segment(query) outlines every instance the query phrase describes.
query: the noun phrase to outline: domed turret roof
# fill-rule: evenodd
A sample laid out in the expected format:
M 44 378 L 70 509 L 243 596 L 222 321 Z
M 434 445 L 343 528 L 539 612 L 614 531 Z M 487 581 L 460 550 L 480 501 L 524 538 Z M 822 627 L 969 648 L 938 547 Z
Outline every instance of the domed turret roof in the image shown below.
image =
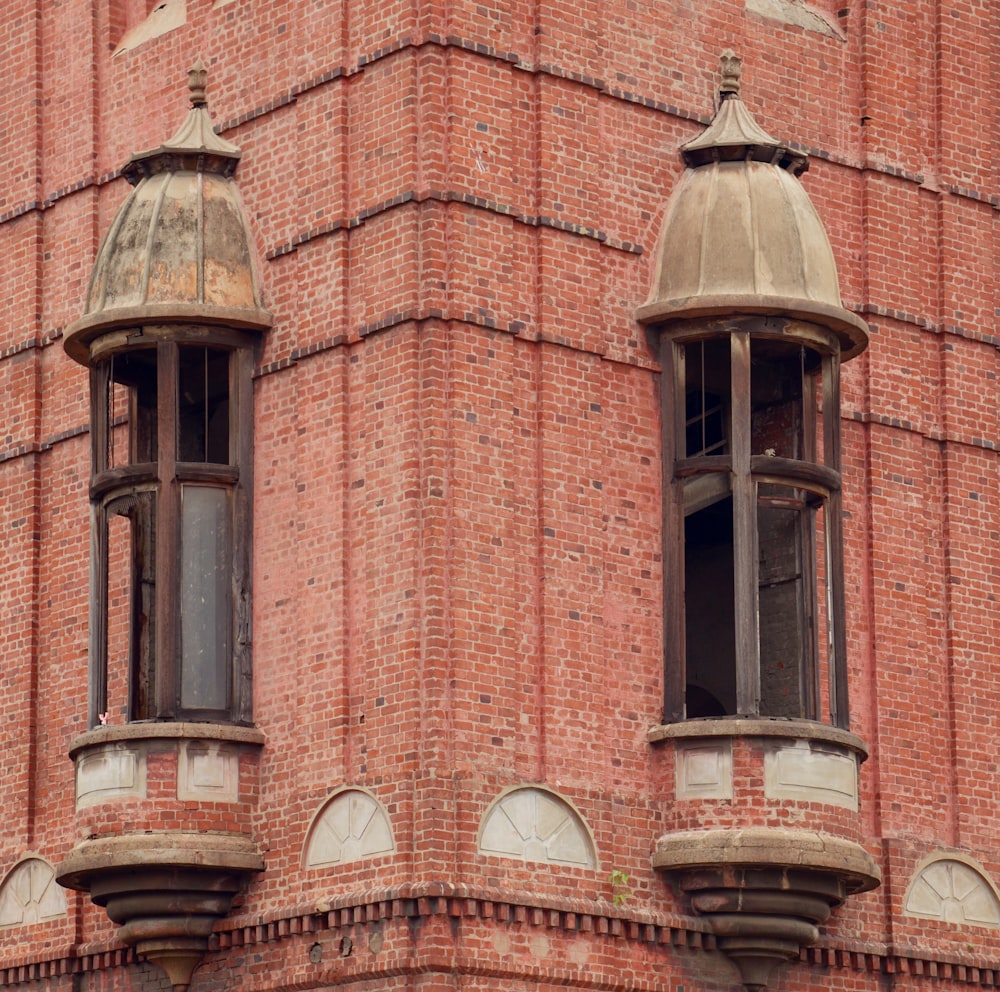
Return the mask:
M 250 233 L 233 175 L 242 152 L 214 133 L 205 95 L 206 72 L 200 61 L 188 72 L 192 107 L 178 134 L 157 148 L 133 155 L 121 171 L 133 188 L 104 238 L 93 269 L 83 316 L 66 330 L 65 348 L 72 357 L 86 365 L 90 342 L 112 329 L 153 324 L 197 323 L 262 330 L 272 325 L 271 315 L 263 308 Z
M 718 114 L 706 131 L 680 149 L 687 166 L 669 200 L 659 245 L 652 294 L 636 315 L 645 324 L 712 316 L 760 314 L 794 317 L 828 327 L 839 335 L 844 359 L 859 353 L 867 345 L 867 324 L 842 306 L 835 262 L 823 225 L 797 176 L 808 167 L 807 157 L 767 134 L 757 124 L 739 96 L 739 59 L 729 51 L 722 56 L 723 80 Z

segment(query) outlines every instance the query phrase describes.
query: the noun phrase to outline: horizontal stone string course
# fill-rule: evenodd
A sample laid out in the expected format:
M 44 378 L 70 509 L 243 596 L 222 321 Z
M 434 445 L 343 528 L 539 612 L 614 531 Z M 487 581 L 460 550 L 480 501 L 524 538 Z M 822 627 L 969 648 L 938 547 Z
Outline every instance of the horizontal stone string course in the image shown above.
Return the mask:
M 265 257 L 269 260 L 281 257 L 314 240 L 358 227 L 370 219 L 409 203 L 422 204 L 428 202 L 457 203 L 497 215 L 509 217 L 516 222 L 531 227 L 546 227 L 596 241 L 611 248 L 633 255 L 643 255 L 645 248 L 632 242 L 614 237 L 593 227 L 543 215 L 532 216 L 521 212 L 512 206 L 485 199 L 461 190 L 437 190 L 417 191 L 409 190 L 363 210 L 352 218 L 338 219 L 299 234 L 289 241 L 267 251 Z

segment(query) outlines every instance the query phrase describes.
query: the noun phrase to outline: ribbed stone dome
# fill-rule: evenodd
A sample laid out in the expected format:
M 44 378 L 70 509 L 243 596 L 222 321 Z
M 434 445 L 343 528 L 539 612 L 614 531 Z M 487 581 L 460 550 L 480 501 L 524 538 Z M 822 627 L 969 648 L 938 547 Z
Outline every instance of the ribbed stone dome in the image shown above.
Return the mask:
M 153 324 L 194 323 L 263 330 L 271 326 L 272 318 L 262 305 L 250 232 L 233 176 L 241 151 L 215 134 L 205 101 L 205 71 L 199 62 L 189 73 L 192 108 L 179 132 L 158 148 L 134 155 L 121 171 L 134 188 L 120 209 L 99 250 L 90 281 L 84 316 L 67 329 L 64 347 L 73 358 L 87 365 L 89 343 L 112 329 Z
M 724 76 L 719 113 L 706 131 L 681 149 L 687 167 L 670 198 L 659 244 L 652 294 L 637 316 L 644 324 L 712 316 L 759 314 L 793 317 L 826 326 L 838 334 L 845 360 L 862 351 L 867 343 L 867 324 L 842 306 L 835 262 L 823 225 L 797 176 L 807 168 L 806 158 L 762 131 L 738 96 L 738 60 L 728 52 L 723 56 Z

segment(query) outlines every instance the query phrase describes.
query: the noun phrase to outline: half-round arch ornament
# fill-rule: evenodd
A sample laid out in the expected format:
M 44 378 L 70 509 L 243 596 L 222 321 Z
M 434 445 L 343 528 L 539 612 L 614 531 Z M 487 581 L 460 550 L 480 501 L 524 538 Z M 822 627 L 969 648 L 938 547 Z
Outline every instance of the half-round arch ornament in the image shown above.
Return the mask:
M 304 853 L 305 868 L 320 868 L 392 853 L 396 850 L 389 816 L 380 802 L 369 791 L 356 788 L 344 788 L 326 800 L 315 816 L 308 832 Z
M 54 869 L 46 860 L 29 855 L 16 864 L 0 884 L 0 928 L 29 925 L 44 922 L 65 916 L 67 909 L 65 893 L 56 882 Z
M 965 856 L 952 854 L 937 854 L 924 861 L 915 872 L 908 886 L 904 902 L 904 912 L 908 915 L 924 919 L 931 919 L 960 926 L 965 925 L 996 928 L 1000 927 L 1000 893 L 977 864 Z
M 490 806 L 483 818 L 479 833 L 478 849 L 480 853 L 537 862 L 595 868 L 598 864 L 596 849 L 590 831 L 582 817 L 566 799 L 543 787 L 527 786 L 507 790 Z

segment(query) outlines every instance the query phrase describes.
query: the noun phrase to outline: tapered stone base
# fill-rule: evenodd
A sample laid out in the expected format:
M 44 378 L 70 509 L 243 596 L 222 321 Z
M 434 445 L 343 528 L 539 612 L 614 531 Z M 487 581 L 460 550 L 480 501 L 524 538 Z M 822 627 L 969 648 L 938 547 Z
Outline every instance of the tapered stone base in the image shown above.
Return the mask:
M 120 925 L 120 939 L 163 969 L 176 990 L 185 990 L 206 951 L 215 921 L 225 916 L 250 875 L 264 868 L 262 858 L 250 838 L 239 835 L 163 832 L 86 841 L 74 848 L 57 870 L 57 881 L 65 886 L 87 892 L 94 903 L 105 908 L 110 918 Z
M 848 895 L 876 887 L 881 877 L 873 860 L 857 843 L 813 832 L 771 828 L 679 832 L 659 839 L 653 859 L 653 866 L 670 874 L 689 897 L 693 911 L 709 919 L 720 950 L 737 966 L 744 986 L 752 992 L 766 988 L 775 967 L 798 956 L 801 949 L 819 939 L 818 927 Z

